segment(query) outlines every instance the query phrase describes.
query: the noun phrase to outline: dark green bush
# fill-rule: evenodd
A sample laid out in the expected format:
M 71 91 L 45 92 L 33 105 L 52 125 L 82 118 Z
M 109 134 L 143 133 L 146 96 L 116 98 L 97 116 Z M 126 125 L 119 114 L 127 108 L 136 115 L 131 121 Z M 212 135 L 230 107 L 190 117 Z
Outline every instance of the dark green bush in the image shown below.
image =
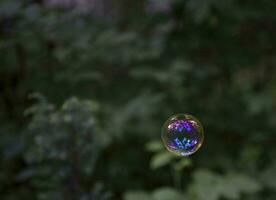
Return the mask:
M 94 10 L 88 12 L 74 7 L 50 7 L 39 1 L 2 0 L 0 4 L 0 144 L 0 199 L 82 199 L 103 200 L 110 199 L 139 200 L 171 200 L 184 199 L 207 200 L 232 199 L 276 199 L 275 135 L 276 127 L 276 23 L 275 14 L 276 2 L 272 0 L 260 1 L 215 0 L 163 1 L 142 1 L 138 3 L 123 1 L 104 1 L 105 7 L 95 4 Z M 205 140 L 202 149 L 189 158 L 179 158 L 167 152 L 161 144 L 160 130 L 163 123 L 170 115 L 181 112 L 190 113 L 200 119 L 205 129 Z

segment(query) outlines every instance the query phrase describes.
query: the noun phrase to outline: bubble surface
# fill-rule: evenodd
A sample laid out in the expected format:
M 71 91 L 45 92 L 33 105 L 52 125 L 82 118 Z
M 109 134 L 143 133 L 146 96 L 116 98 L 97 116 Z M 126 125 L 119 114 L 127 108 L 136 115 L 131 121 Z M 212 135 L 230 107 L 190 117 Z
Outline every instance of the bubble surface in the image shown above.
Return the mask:
M 202 144 L 204 139 L 204 135 L 203 128 L 200 122 L 196 118 L 191 115 L 185 114 L 178 114 L 169 118 L 164 124 L 162 128 L 161 135 L 162 140 L 166 148 L 170 151 L 178 155 L 185 156 L 186 156 L 190 155 L 194 153 L 200 148 Z

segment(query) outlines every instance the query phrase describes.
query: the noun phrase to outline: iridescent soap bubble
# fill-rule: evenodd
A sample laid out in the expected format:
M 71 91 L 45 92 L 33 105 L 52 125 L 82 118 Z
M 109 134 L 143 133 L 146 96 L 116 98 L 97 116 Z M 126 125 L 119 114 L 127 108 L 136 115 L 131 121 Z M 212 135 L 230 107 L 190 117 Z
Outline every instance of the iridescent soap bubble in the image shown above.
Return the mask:
M 172 152 L 178 154 L 176 155 L 186 156 L 190 155 L 196 152 L 201 146 L 203 142 L 204 138 L 203 128 L 200 122 L 194 117 L 190 115 L 186 114 L 178 114 L 171 117 L 164 123 L 161 134 L 162 139 L 165 146 L 168 150 Z

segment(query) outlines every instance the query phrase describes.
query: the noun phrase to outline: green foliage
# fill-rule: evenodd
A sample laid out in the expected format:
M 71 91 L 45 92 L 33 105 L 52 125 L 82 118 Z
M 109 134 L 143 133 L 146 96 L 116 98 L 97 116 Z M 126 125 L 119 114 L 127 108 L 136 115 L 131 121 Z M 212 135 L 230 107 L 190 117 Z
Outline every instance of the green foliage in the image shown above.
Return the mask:
M 124 200 L 138 200 L 142 199 L 149 200 L 171 200 L 169 199 L 179 200 L 183 199 L 184 195 L 180 192 L 174 189 L 170 188 L 159 188 L 151 193 L 143 192 L 135 191 L 137 192 L 127 192 L 124 197 Z
M 276 181 L 275 177 L 276 179 L 276 172 L 275 174 L 276 168 L 276 164 L 275 162 L 270 165 L 272 166 L 270 166 L 266 169 L 260 174 L 260 178 L 265 186 L 266 186 L 272 189 L 273 190 L 275 190 L 276 186 L 275 179 Z
M 170 152 L 163 152 L 161 153 L 160 153 L 154 156 L 151 163 L 151 168 L 154 169 L 158 168 L 167 164 L 171 162 L 174 157 Z
M 24 170 L 17 175 L 17 180 L 21 182 L 30 179 L 33 186 L 42 189 L 47 187 L 49 191 L 39 194 L 39 199 L 45 199 L 61 197 L 68 198 L 65 196 L 75 196 L 84 193 L 86 187 L 82 185 L 92 177 L 92 173 L 100 151 L 108 144 L 108 140 L 97 126 L 95 118 L 95 113 L 98 109 L 98 105 L 92 101 L 81 101 L 76 98 L 70 98 L 62 105 L 60 109 L 55 109 L 55 105 L 49 104 L 41 95 L 34 95 L 41 100 L 36 104 L 26 110 L 26 114 L 33 115 L 28 128 L 30 133 L 30 142 L 29 147 L 26 153 L 26 158 L 27 162 L 31 167 Z
M 230 173 L 223 176 L 218 174 L 213 173 L 207 170 L 197 170 L 193 176 L 193 182 L 189 188 L 189 195 L 193 198 L 191 199 L 196 199 L 200 200 L 202 199 L 206 199 L 206 197 L 211 200 L 217 200 L 221 197 L 228 199 L 240 199 L 243 193 L 255 194 L 256 192 L 260 191 L 261 187 L 259 182 L 252 178 L 245 175 L 241 174 Z
M 115 1 L 107 0 L 103 1 L 91 0 L 91 11 L 77 9 L 73 6 L 58 7 L 46 5 L 45 1 L 15 0 L 1 0 L 0 8 L 0 199 L 67 199 L 96 200 L 119 199 L 131 200 L 140 199 L 156 200 L 179 199 L 218 200 L 222 199 L 271 200 L 276 199 L 275 186 L 276 171 L 275 167 L 276 97 L 276 71 L 275 64 L 276 46 L 275 13 L 276 1 L 194 0 L 155 1 L 147 0 L 131 2 L 125 0 Z M 205 131 L 205 140 L 201 149 L 189 158 L 178 157 L 168 152 L 161 143 L 160 128 L 170 115 L 182 112 L 193 114 L 202 121 Z
M 152 152 L 156 154 L 152 157 L 150 164 L 151 169 L 156 169 L 167 165 L 171 165 L 176 171 L 181 171 L 183 168 L 191 166 L 192 163 L 190 159 L 188 158 L 183 158 L 172 153 L 164 149 L 163 145 L 159 139 L 159 141 L 155 140 L 146 144 L 146 150 Z

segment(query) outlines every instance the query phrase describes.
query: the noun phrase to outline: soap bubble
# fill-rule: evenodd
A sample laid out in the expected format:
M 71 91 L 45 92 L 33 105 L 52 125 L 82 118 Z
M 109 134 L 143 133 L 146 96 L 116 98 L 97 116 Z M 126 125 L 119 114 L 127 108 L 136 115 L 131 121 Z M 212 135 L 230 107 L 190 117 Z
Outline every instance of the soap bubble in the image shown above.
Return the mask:
M 191 155 L 192 154 L 196 152 L 201 146 L 203 142 L 204 138 L 203 128 L 200 122 L 194 117 L 190 115 L 186 114 L 178 114 L 169 118 L 164 124 L 162 129 L 161 136 L 163 142 L 166 148 L 170 151 L 178 155 L 185 156 Z

